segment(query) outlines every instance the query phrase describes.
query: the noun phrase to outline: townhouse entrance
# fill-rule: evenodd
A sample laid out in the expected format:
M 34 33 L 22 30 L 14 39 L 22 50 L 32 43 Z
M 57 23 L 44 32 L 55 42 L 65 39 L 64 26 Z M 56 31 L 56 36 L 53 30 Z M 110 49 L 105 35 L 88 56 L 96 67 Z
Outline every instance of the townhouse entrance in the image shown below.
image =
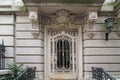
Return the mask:
M 81 29 L 80 25 L 76 25 L 76 21 L 75 23 L 74 20 L 76 17 L 70 11 L 63 9 L 56 11 L 52 16 L 49 22 L 49 20 L 45 21 L 49 23 L 45 26 L 45 46 L 46 44 L 45 51 L 45 70 L 46 68 L 45 73 L 46 80 L 53 80 L 57 79 L 68 80 L 76 80 L 80 74 L 79 74 L 80 72 L 79 72 L 80 64 L 83 64 L 82 63 L 82 59 L 81 57 L 83 56 L 78 56 L 83 54 L 81 54 L 82 50 L 81 46 L 80 46 L 82 44 L 82 40 L 79 39 L 83 37 L 78 35 L 82 34 L 80 33 L 82 32 L 78 29 Z M 81 61 L 81 63 L 79 64 L 79 61 Z M 82 67 L 81 65 L 81 69 L 82 69 Z M 81 73 L 83 71 L 81 70 Z M 80 49 L 81 51 L 79 51 Z M 80 42 L 80 45 L 79 44 Z

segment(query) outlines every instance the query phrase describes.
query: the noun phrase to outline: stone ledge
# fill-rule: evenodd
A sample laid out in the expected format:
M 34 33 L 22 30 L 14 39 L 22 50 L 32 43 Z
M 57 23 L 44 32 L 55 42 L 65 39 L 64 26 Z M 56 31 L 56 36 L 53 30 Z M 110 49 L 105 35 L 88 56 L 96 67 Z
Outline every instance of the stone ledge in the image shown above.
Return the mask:
M 6 76 L 11 74 L 10 71 L 11 70 L 0 70 L 0 80 L 5 78 Z
M 10 70 L 0 70 L 0 76 L 3 75 L 5 75 L 10 74 Z

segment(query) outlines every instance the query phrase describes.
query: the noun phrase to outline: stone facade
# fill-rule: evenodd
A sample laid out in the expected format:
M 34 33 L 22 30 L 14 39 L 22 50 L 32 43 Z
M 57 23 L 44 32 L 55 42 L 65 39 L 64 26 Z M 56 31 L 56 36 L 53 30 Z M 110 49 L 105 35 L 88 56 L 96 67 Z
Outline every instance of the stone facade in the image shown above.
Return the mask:
M 36 72 L 36 76 L 46 80 L 61 78 L 65 79 L 66 80 L 73 80 L 78 79 L 87 78 L 92 76 L 91 71 L 91 67 L 102 67 L 111 74 L 116 77 L 120 76 L 119 72 L 120 68 L 120 38 L 119 34 L 120 30 L 118 26 L 120 26 L 118 24 L 114 24 L 114 28 L 113 26 L 111 33 L 109 35 L 109 40 L 107 41 L 105 40 L 106 26 L 104 20 L 108 18 L 108 13 L 106 12 L 99 11 L 95 9 L 92 9 L 88 10 L 86 14 L 90 11 L 97 11 L 98 16 L 97 17 L 96 21 L 92 21 L 94 22 L 94 24 L 90 24 L 89 20 L 87 15 L 81 17 L 81 14 L 76 14 L 72 12 L 67 8 L 59 8 L 59 9 L 52 12 L 48 14 L 46 13 L 45 15 L 43 14 L 38 10 L 39 13 L 38 18 L 38 22 L 39 23 L 34 26 L 38 25 L 38 28 L 33 28 L 34 22 L 33 24 L 29 17 L 29 12 L 24 12 L 26 14 L 21 14 L 22 12 L 16 12 L 8 14 L 1 14 L 0 17 L 0 40 L 4 39 L 4 41 L 6 48 L 6 64 L 9 63 L 23 64 L 26 66 L 36 66 L 37 68 Z M 54 47 L 52 49 L 50 41 L 54 35 L 57 36 L 57 35 L 61 35 L 64 37 L 66 37 L 62 35 L 66 35 L 71 36 L 75 41 L 73 42 L 72 47 L 74 44 L 75 48 L 74 46 L 73 56 L 77 55 L 76 56 L 75 58 L 76 62 L 72 62 L 76 65 L 75 70 L 73 73 L 51 72 L 51 52 Z M 35 31 L 39 31 L 39 36 L 35 37 L 34 37 L 33 33 L 36 34 Z M 116 13 L 110 12 L 112 14 L 111 17 L 115 17 L 116 18 Z M 32 8 L 28 8 L 29 11 Z

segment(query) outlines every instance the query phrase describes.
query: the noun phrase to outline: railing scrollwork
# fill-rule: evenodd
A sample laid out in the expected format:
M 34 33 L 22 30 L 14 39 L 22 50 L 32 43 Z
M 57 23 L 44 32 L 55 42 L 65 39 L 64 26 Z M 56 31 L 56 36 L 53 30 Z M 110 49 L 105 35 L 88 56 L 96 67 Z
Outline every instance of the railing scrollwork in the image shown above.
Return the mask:
M 99 67 L 92 67 L 92 78 L 96 80 L 116 80 L 116 79 L 106 72 L 103 68 Z
M 32 80 L 36 77 L 35 76 L 36 67 L 27 67 L 23 72 L 22 74 L 21 74 L 16 78 L 13 80 Z

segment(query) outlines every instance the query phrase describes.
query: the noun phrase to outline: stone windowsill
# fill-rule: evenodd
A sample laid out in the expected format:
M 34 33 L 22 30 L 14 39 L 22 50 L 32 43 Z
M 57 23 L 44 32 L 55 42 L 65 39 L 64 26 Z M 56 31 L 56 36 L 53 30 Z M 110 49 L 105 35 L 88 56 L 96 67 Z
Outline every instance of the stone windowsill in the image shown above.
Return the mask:
M 10 70 L 0 70 L 0 76 L 6 75 L 10 74 Z

